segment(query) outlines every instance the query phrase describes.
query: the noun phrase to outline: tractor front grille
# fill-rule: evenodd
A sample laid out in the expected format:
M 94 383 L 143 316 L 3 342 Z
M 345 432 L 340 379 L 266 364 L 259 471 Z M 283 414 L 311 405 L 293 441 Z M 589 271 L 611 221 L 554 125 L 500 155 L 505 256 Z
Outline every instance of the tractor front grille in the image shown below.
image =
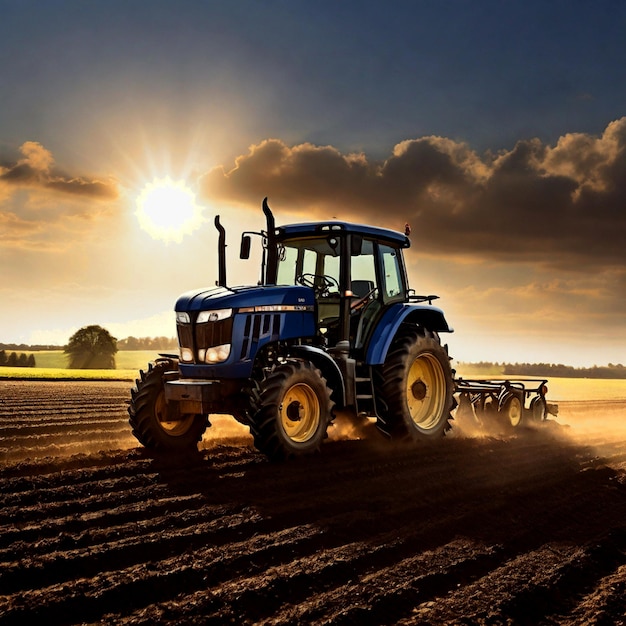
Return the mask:
M 212 322 L 208 322 L 200 324 L 196 324 L 195 329 L 195 333 L 196 345 L 198 349 L 203 348 L 208 348 L 228 343 L 231 343 L 232 336 L 233 318 Z
M 233 325 L 233 317 L 213 322 L 207 322 L 200 324 L 194 322 L 190 323 L 177 322 L 177 330 L 179 345 L 182 348 L 188 348 L 192 350 L 194 355 L 194 362 L 202 362 L 198 357 L 198 351 L 226 344 L 232 343 Z

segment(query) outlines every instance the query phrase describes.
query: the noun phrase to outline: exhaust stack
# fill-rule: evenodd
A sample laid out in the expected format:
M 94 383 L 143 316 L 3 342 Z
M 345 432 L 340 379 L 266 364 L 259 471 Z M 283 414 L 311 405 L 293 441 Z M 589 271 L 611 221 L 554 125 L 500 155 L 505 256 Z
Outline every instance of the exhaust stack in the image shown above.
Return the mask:
M 216 215 L 214 222 L 215 226 L 219 233 L 218 244 L 218 278 L 217 285 L 219 286 L 226 287 L 226 251 L 225 230 L 220 221 L 220 216 Z
M 266 284 L 272 285 L 277 283 L 276 282 L 277 249 L 275 239 L 275 221 L 271 210 L 267 202 L 267 196 L 263 201 L 263 211 L 266 217 L 266 224 L 267 231 L 266 235 L 267 261 L 267 265 Z

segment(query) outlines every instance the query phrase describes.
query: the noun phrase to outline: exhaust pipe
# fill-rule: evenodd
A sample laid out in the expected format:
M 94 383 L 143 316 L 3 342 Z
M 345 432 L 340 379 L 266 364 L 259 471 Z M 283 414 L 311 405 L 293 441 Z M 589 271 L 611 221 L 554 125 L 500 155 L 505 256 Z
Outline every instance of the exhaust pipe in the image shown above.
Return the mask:
M 278 256 L 275 235 L 275 221 L 271 210 L 267 202 L 267 196 L 263 201 L 263 211 L 266 217 L 267 231 L 266 236 L 267 244 L 267 263 L 266 284 L 272 285 L 276 284 L 276 276 Z
M 218 244 L 218 277 L 217 286 L 226 287 L 226 251 L 225 230 L 220 221 L 220 216 L 216 215 L 214 222 L 215 226 L 219 233 Z

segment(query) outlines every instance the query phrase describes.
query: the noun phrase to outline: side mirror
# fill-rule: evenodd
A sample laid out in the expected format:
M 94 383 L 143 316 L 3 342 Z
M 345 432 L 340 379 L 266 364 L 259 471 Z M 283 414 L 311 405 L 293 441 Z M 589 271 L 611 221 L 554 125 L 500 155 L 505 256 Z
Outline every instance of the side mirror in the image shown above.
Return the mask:
M 240 250 L 240 259 L 249 259 L 250 255 L 251 241 L 251 237 L 248 235 L 242 235 Z

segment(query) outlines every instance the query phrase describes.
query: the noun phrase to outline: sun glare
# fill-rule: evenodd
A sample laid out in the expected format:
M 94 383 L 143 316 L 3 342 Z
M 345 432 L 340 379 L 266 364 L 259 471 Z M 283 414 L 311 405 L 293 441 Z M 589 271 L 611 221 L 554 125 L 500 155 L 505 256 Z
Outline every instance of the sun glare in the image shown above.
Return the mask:
M 146 185 L 138 197 L 136 202 L 137 206 L 136 215 L 140 225 L 151 237 L 167 242 L 181 242 L 184 236 L 190 234 L 203 224 L 202 208 L 197 204 L 195 195 L 183 180 L 175 181 L 168 177 L 155 179 Z

